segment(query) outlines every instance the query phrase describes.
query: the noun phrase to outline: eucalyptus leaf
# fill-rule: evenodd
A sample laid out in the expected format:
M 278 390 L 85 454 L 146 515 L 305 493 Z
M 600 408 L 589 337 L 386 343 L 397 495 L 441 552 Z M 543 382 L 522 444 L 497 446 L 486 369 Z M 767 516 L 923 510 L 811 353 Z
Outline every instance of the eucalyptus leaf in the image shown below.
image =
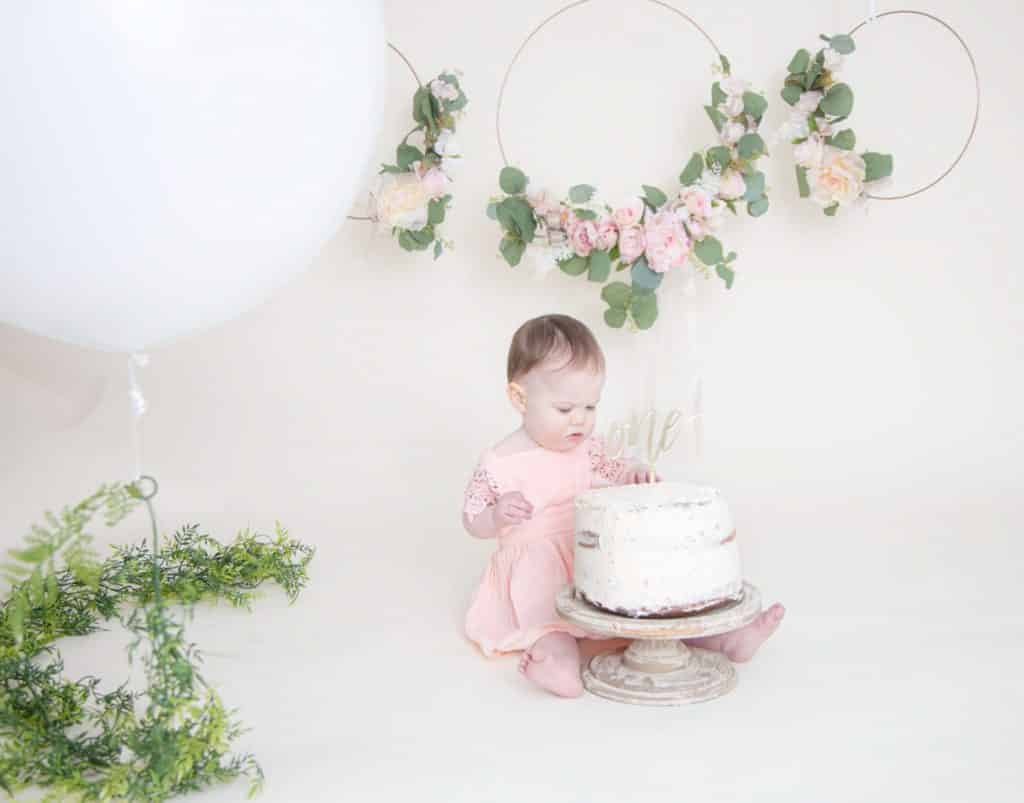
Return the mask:
M 631 268 L 631 276 L 632 282 L 635 286 L 651 290 L 658 288 L 663 280 L 663 275 L 650 269 L 645 257 L 641 255 L 633 264 Z
M 502 191 L 509 195 L 513 195 L 521 193 L 525 191 L 527 184 L 527 178 L 523 172 L 516 167 L 508 166 L 501 170 L 499 177 L 499 183 Z
M 680 175 L 679 182 L 684 186 L 691 185 L 699 181 L 703 173 L 704 167 L 704 161 L 701 153 L 694 153 L 691 157 L 686 166 Z
M 737 151 L 740 157 L 744 159 L 752 159 L 760 157 L 765 152 L 765 144 L 761 136 L 755 132 L 751 132 L 742 136 L 737 143 Z
M 417 147 L 403 143 L 398 146 L 396 150 L 396 161 L 399 168 L 404 171 L 408 169 L 413 162 L 420 161 L 424 158 L 422 151 Z
M 893 159 L 892 155 L 873 152 L 866 152 L 861 155 L 865 163 L 866 170 L 865 181 L 874 181 L 891 175 L 893 170 Z
M 782 91 L 781 95 L 785 102 L 792 106 L 798 102 L 802 93 L 801 87 L 790 84 L 785 86 Z
M 711 93 L 711 105 L 716 107 L 727 100 L 727 94 L 721 89 L 720 82 L 716 81 L 712 84 Z
M 639 329 L 644 330 L 651 328 L 655 322 L 658 316 L 657 295 L 651 292 L 650 294 L 634 295 L 630 307 L 630 313 L 634 321 Z
M 620 309 L 625 311 L 629 303 L 632 296 L 632 292 L 630 286 L 622 282 L 612 282 L 602 288 L 601 295 L 602 299 L 613 308 Z
M 830 205 L 824 208 L 824 214 L 828 216 L 835 216 L 839 208 L 838 202 L 835 202 Z
M 726 169 L 732 161 L 732 153 L 730 148 L 726 146 L 717 146 L 707 150 L 706 160 L 708 167 L 714 167 L 716 164 L 722 170 Z
M 830 46 L 839 53 L 843 55 L 848 55 L 854 52 L 855 48 L 854 40 L 851 36 L 844 34 L 838 34 L 830 38 Z
M 752 116 L 756 121 L 760 121 L 767 109 L 768 103 L 763 95 L 751 91 L 747 91 L 743 94 L 744 108 L 745 113 Z
M 765 197 L 762 197 L 747 204 L 747 210 L 749 215 L 753 217 L 759 217 L 767 212 L 770 204 L 769 199 Z
M 519 265 L 527 246 L 523 241 L 517 238 L 506 236 L 501 241 L 499 247 L 500 252 L 510 266 L 515 267 Z
M 743 177 L 746 188 L 743 199 L 747 201 L 755 201 L 763 196 L 765 188 L 765 175 L 761 172 L 755 172 L 750 174 L 744 174 Z
M 588 203 L 597 191 L 593 186 L 583 184 L 573 186 L 569 191 L 569 198 L 572 203 L 577 204 Z
M 563 260 L 558 263 L 561 270 L 568 275 L 573 276 L 579 276 L 588 271 L 588 262 L 587 258 L 574 255 L 567 259 Z
M 432 199 L 428 204 L 428 223 L 433 226 L 439 225 L 444 222 L 446 211 L 446 201 L 441 197 L 440 199 Z
M 697 257 L 704 265 L 709 266 L 715 265 L 723 260 L 723 249 L 720 241 L 714 237 L 709 235 L 696 242 L 694 246 L 694 252 Z
M 841 117 L 850 115 L 853 109 L 854 97 L 852 89 L 846 83 L 838 83 L 831 86 L 819 104 L 819 109 L 824 113 L 832 117 Z
M 856 141 L 856 137 L 853 129 L 844 129 L 836 133 L 826 139 L 827 143 L 837 148 L 844 150 L 851 150 L 855 147 Z
M 715 129 L 720 132 L 723 126 L 726 121 L 726 117 L 713 106 L 707 105 L 704 108 Z
M 716 272 L 719 277 L 722 278 L 725 283 L 727 289 L 731 289 L 734 281 L 735 273 L 731 267 L 724 263 L 716 266 Z
M 648 185 L 642 185 L 645 195 L 645 200 L 654 210 L 666 204 L 668 199 L 666 194 L 661 190 L 656 187 Z
M 627 313 L 625 309 L 609 308 L 604 311 L 604 319 L 607 325 L 617 329 L 623 326 L 627 317 Z
M 607 251 L 600 251 L 594 250 L 589 257 L 588 280 L 595 282 L 605 282 L 611 273 L 611 260 Z
M 810 196 L 810 190 L 807 177 L 808 167 L 796 166 L 796 174 L 799 193 L 800 197 L 805 198 Z
M 810 54 L 808 50 L 804 49 L 799 49 L 791 60 L 787 68 L 790 73 L 804 73 L 808 68 L 810 61 Z

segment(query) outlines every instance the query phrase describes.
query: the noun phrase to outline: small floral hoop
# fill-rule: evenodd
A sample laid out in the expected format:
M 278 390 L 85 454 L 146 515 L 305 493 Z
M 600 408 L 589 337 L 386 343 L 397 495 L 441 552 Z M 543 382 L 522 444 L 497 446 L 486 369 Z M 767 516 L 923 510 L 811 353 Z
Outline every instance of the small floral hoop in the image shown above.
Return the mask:
M 865 200 L 901 200 L 923 193 L 943 180 L 962 159 L 974 137 L 980 112 L 980 80 L 973 55 L 963 38 L 945 21 L 929 13 L 911 10 L 894 10 L 871 16 L 859 24 L 848 34 L 820 37 L 829 44 L 812 58 L 808 50 L 799 49 L 788 65 L 788 73 L 781 96 L 793 109 L 790 118 L 779 132 L 779 137 L 793 142 L 797 183 L 801 197 L 810 197 L 822 206 L 825 215 L 834 216 L 841 207 Z M 954 161 L 933 181 L 913 191 L 897 195 L 871 194 L 864 185 L 890 177 L 893 171 L 893 156 L 869 151 L 858 154 L 854 151 L 856 136 L 851 128 L 839 129 L 839 125 L 847 120 L 853 109 L 854 95 L 850 85 L 834 80 L 846 57 L 855 51 L 853 35 L 870 22 L 894 15 L 908 15 L 927 18 L 946 28 L 958 41 L 969 58 L 974 76 L 976 93 L 974 116 L 969 134 Z
M 505 165 L 498 178 L 502 194 L 491 198 L 486 212 L 504 231 L 498 250 L 510 267 L 518 266 L 527 251 L 571 277 L 584 276 L 591 282 L 602 284 L 601 297 L 607 306 L 603 319 L 612 328 L 650 329 L 658 317 L 657 291 L 667 271 L 684 268 L 687 261 L 708 278 L 712 268 L 729 289 L 733 285 L 735 252 L 727 252 L 714 234 L 720 229 L 726 209 L 737 215 L 737 203 L 745 201 L 748 214 L 757 218 L 769 209 L 764 173 L 757 170 L 756 161 L 768 151 L 758 129 L 768 104 L 763 95 L 750 89 L 749 84 L 731 76 L 730 63 L 708 35 L 692 18 L 661 0 L 649 1 L 679 15 L 703 35 L 719 58 L 712 70 L 721 77 L 712 84 L 710 105 L 704 107 L 720 138 L 716 144 L 693 154 L 679 176 L 680 188 L 670 195 L 656 186 L 642 185 L 643 195 L 615 209 L 599 200 L 596 188 L 586 183 L 570 188 L 567 198 L 550 197 L 546 191 L 528 193 L 529 178 L 518 168 L 510 165 L 503 146 L 500 127 L 502 100 L 509 74 L 526 45 L 547 24 L 566 11 L 590 1 L 579 0 L 549 15 L 524 41 L 509 64 L 499 94 L 496 121 L 498 143 Z M 612 273 L 629 270 L 629 282 L 617 281 L 605 284 Z
M 451 205 L 452 197 L 448 190 L 452 180 L 449 175 L 451 160 L 461 158 L 455 136 L 456 125 L 461 119 L 468 101 L 460 85 L 461 70 L 446 70 L 424 87 L 408 59 L 392 43 L 387 46 L 400 57 L 412 73 L 418 86 L 412 101 L 412 117 L 416 124 L 397 146 L 395 163 L 382 165 L 377 187 L 371 194 L 372 215 L 359 217 L 349 216 L 353 220 L 369 220 L 389 229 L 404 251 L 425 251 L 432 248 L 435 260 L 454 243 L 441 237 L 440 228 Z M 421 132 L 423 137 L 422 149 L 407 142 L 411 136 Z

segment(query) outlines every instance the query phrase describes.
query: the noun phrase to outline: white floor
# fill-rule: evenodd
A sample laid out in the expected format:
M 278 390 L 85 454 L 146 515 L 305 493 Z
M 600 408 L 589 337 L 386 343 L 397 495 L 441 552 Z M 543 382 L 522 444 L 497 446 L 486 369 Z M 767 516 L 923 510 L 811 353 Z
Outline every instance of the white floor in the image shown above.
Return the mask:
M 199 608 L 188 633 L 206 654 L 206 674 L 251 729 L 238 746 L 256 753 L 267 775 L 266 801 L 523 801 L 623 801 L 658 792 L 667 800 L 812 802 L 1020 800 L 1024 777 L 1019 760 L 1019 723 L 1024 710 L 1024 621 L 1017 590 L 1024 553 L 1016 523 L 995 511 L 894 515 L 851 506 L 850 510 L 807 512 L 760 510 L 758 529 L 743 541 L 749 578 L 761 587 L 767 602 L 781 599 L 789 610 L 782 628 L 751 663 L 739 667 L 740 686 L 720 700 L 685 708 L 636 708 L 593 697 L 561 701 L 533 689 L 516 673 L 514 658 L 485 661 L 460 637 L 460 612 L 489 548 L 452 528 L 437 527 L 418 538 L 401 533 L 407 511 L 394 511 L 376 532 L 351 532 L 338 525 L 297 518 L 287 521 L 294 535 L 318 546 L 311 585 L 292 608 L 276 590 L 258 602 L 252 615 L 222 607 Z M 125 677 L 122 632 L 62 644 L 70 673 L 96 672 L 113 681 Z M 224 538 L 237 526 L 273 523 L 203 515 L 212 533 Z M 240 784 L 203 794 L 208 800 L 242 800 L 245 789 Z

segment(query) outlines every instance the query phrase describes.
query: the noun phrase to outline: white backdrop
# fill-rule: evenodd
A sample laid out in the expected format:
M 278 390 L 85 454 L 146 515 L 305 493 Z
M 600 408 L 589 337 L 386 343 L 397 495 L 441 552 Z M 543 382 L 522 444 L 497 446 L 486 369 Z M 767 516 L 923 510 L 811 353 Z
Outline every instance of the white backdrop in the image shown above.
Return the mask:
M 936 0 L 925 8 L 953 22 L 974 50 L 983 81 L 982 116 L 974 144 L 950 178 L 920 197 L 830 219 L 797 195 L 787 145 L 766 160 L 772 206 L 766 218 L 733 220 L 722 239 L 740 254 L 732 292 L 715 280 L 699 283 L 706 414 L 704 458 L 681 452 L 667 462 L 667 474 L 708 478 L 723 488 L 744 533 L 748 571 L 769 598 L 788 602 L 791 616 L 740 687 L 758 698 L 698 714 L 711 739 L 741 738 L 743 761 L 755 761 L 781 721 L 793 750 L 822 750 L 816 738 L 844 720 L 859 728 L 856 761 L 869 763 L 859 784 L 826 794 L 822 786 L 849 764 L 822 755 L 802 794 L 785 796 L 798 774 L 777 744 L 747 786 L 721 787 L 704 775 L 693 776 L 720 799 L 865 799 L 878 791 L 868 780 L 893 771 L 903 800 L 965 799 L 979 765 L 999 798 L 1022 779 L 1005 768 L 1009 712 L 1021 707 L 1020 693 L 1006 684 L 979 689 L 970 705 L 990 713 L 969 723 L 928 707 L 928 694 L 954 701 L 970 657 L 950 658 L 943 618 L 1001 610 L 971 642 L 1023 667 L 1022 619 L 1010 609 L 1024 464 L 1019 416 L 1024 403 L 1020 350 L 1024 296 L 1017 250 L 1021 58 L 1011 36 L 1021 22 L 1016 2 Z M 140 377 L 151 406 L 144 423 L 144 466 L 161 480 L 159 506 L 165 528 L 195 517 L 226 538 L 238 526 L 270 527 L 276 517 L 321 549 L 309 597 L 274 625 L 308 634 L 304 664 L 346 656 L 361 682 L 408 690 L 387 718 L 406 706 L 421 743 L 395 722 L 370 727 L 354 785 L 366 794 L 395 761 L 440 761 L 429 741 L 432 692 L 454 718 L 448 727 L 485 728 L 469 713 L 479 703 L 495 718 L 523 704 L 540 719 L 515 719 L 523 739 L 536 741 L 551 702 L 528 695 L 507 663 L 484 663 L 459 640 L 456 622 L 489 548 L 460 531 L 461 493 L 479 452 L 518 425 L 503 395 L 504 359 L 510 334 L 525 318 L 551 310 L 576 314 L 595 327 L 611 361 L 604 426 L 638 382 L 630 339 L 603 327 L 596 289 L 556 273 L 539 282 L 497 258 L 498 227 L 483 214 L 501 165 L 492 128 L 497 92 L 507 61 L 533 26 L 559 5 L 549 0 L 489 4 L 452 0 L 429 3 L 387 2 L 389 37 L 425 76 L 460 66 L 471 105 L 458 134 L 465 153 L 447 229 L 458 248 L 435 263 L 352 221 L 341 228 L 310 269 L 256 311 L 153 352 Z M 645 183 L 669 186 L 692 151 L 711 143 L 704 112 L 712 53 L 682 21 L 647 3 L 599 2 L 563 16 L 534 41 L 510 79 L 503 132 L 510 158 L 554 191 L 585 181 L 619 194 Z M 15 543 L 44 509 L 80 499 L 102 481 L 126 478 L 133 466 L 127 395 L 127 359 L 80 351 L 0 326 L 1 547 Z M 950 35 L 922 20 L 887 20 L 862 32 L 846 75 L 858 97 L 851 123 L 862 145 L 896 155 L 896 192 L 931 178 L 954 157 L 970 123 L 973 86 L 967 62 Z M 867 3 L 717 3 L 695 0 L 684 7 L 771 101 L 765 124 L 770 133 L 784 118 L 777 92 L 792 52 L 862 20 Z M 317 731 L 294 710 L 272 713 L 246 672 L 281 670 L 275 659 L 250 657 L 236 677 L 222 669 L 226 696 L 259 724 L 249 746 L 279 758 L 269 799 L 332 799 L 294 793 L 301 761 L 283 746 Z M 406 130 L 412 79 L 393 56 L 379 159 L 383 162 Z M 988 733 L 924 795 L 918 783 L 934 755 L 963 750 L 960 732 L 970 724 Z M 631 712 L 589 700 L 571 704 L 596 735 L 610 720 L 629 732 Z M 811 664 L 832 674 L 817 687 L 836 707 L 827 721 L 803 707 Z M 897 681 L 861 664 L 866 646 L 901 653 Z M 336 704 L 341 718 L 372 717 L 383 686 Z M 905 765 L 867 743 L 883 720 L 857 715 L 871 709 L 898 721 L 885 732 Z M 421 661 L 422 680 L 374 672 L 371 658 Z M 914 682 L 909 668 L 962 660 L 945 675 Z M 374 592 L 380 620 L 370 634 L 354 627 Z M 667 405 L 679 397 L 669 353 L 659 389 Z M 655 752 L 651 778 L 672 779 L 671 751 Z M 497 799 L 533 788 L 525 782 L 495 791 L 469 799 Z M 246 632 L 274 644 L 257 611 Z M 821 639 L 837 627 L 846 635 L 821 655 Z M 598 801 L 603 787 L 565 781 Z M 460 696 L 457 672 L 482 704 Z M 481 779 L 488 757 L 469 748 Z M 394 726 L 409 753 L 392 751 Z M 550 783 L 562 770 L 545 758 Z M 912 715 L 900 707 L 918 689 Z M 463 746 L 453 729 L 444 744 Z

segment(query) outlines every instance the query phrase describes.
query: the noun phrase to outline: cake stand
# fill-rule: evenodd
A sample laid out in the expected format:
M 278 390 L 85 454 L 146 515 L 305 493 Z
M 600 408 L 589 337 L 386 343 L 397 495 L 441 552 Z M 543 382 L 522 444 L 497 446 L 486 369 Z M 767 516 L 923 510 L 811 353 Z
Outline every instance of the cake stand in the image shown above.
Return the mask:
M 644 705 L 680 705 L 710 700 L 725 694 L 735 687 L 738 678 L 731 662 L 722 654 L 684 644 L 681 639 L 716 635 L 742 627 L 756 619 L 761 609 L 760 593 L 751 583 L 744 583 L 741 599 L 705 611 L 674 618 L 640 619 L 608 613 L 593 606 L 578 596 L 571 585 L 562 589 L 556 599 L 556 607 L 562 618 L 590 633 L 601 636 L 634 639 L 626 649 L 609 651 L 594 656 L 582 671 L 585 689 L 596 695 L 620 702 Z

